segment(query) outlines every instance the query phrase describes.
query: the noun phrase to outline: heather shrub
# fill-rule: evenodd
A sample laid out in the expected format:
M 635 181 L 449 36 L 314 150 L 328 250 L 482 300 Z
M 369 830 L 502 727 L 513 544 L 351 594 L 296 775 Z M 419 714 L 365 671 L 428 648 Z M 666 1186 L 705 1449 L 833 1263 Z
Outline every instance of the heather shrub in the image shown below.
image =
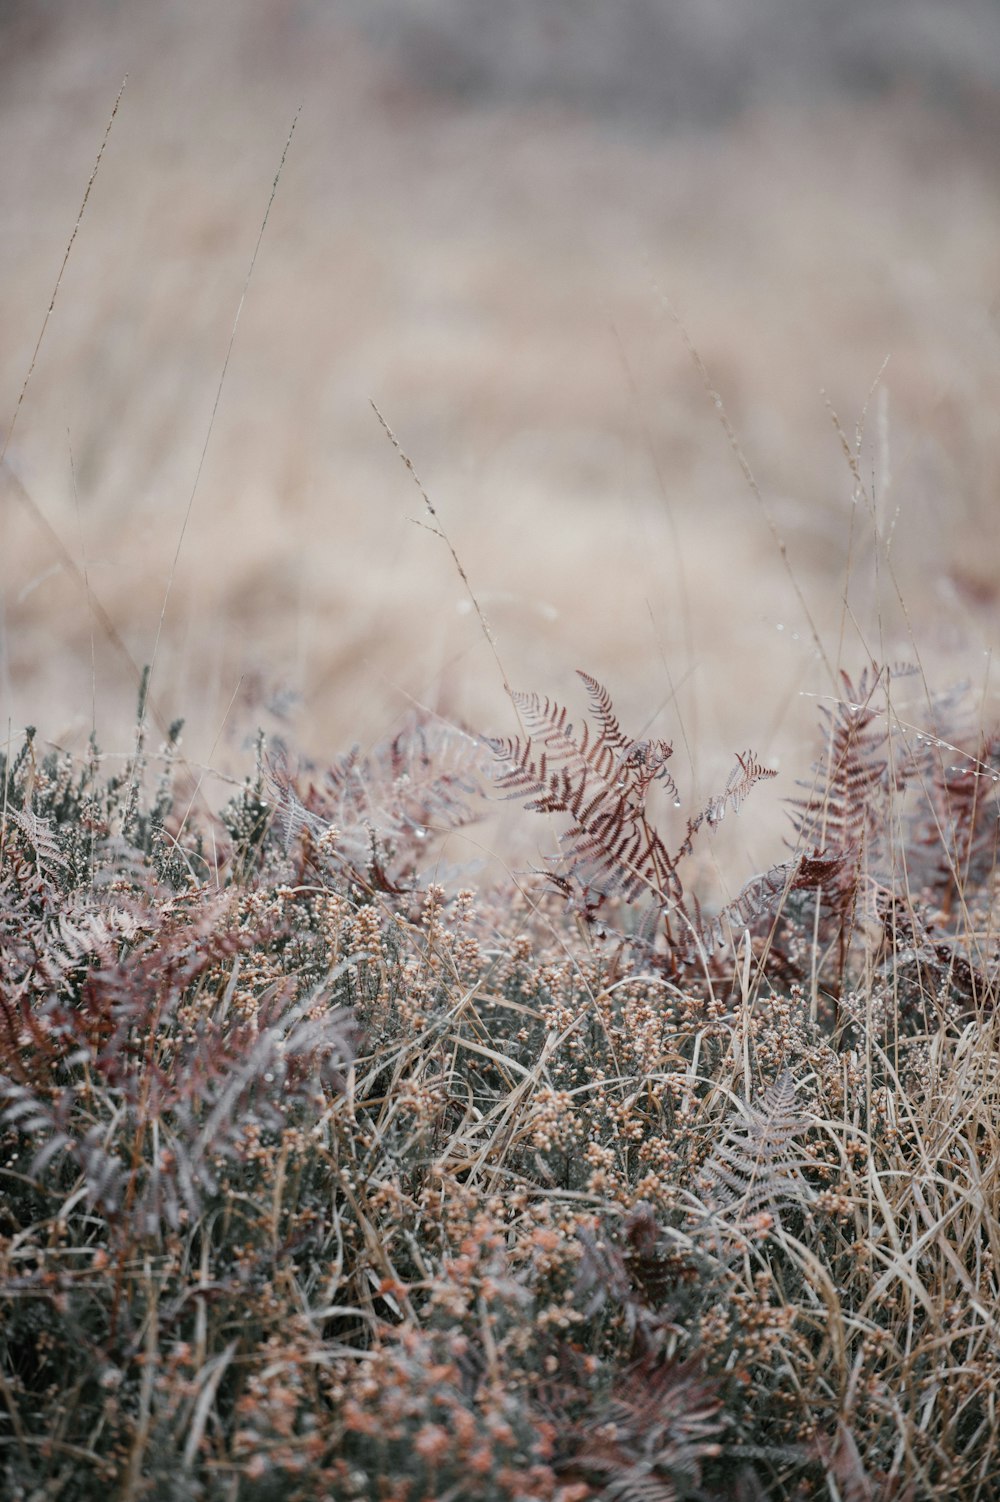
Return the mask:
M 558 706 L 528 697 L 522 739 L 486 742 L 419 718 L 375 751 L 316 768 L 261 740 L 256 771 L 217 814 L 197 795 L 175 728 L 160 751 L 113 763 L 93 746 L 82 764 L 29 740 L 2 765 L 2 1158 L 0 1427 L 7 1494 L 182 1498 L 582 1499 L 989 1496 L 996 1470 L 998 1182 L 995 945 L 996 740 L 945 733 L 962 719 L 957 697 L 900 714 L 907 679 L 875 671 L 831 706 L 821 758 L 793 808 L 782 857 L 732 901 L 687 889 L 689 855 L 767 770 L 747 751 L 721 795 L 690 815 L 667 768 L 669 744 L 630 741 L 601 686 L 585 681 L 597 725 L 577 735 Z M 545 871 L 471 888 L 441 866 L 435 842 L 510 792 L 551 816 L 561 843 Z

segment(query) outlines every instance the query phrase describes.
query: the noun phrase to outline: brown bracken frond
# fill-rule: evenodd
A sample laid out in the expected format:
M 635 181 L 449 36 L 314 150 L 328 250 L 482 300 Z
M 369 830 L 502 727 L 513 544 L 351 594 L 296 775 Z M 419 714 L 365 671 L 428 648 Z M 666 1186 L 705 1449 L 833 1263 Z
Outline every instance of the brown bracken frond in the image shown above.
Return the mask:
M 618 895 L 629 905 L 641 901 L 666 918 L 667 935 L 671 939 L 670 914 L 680 918 L 676 947 L 686 948 L 692 935 L 703 938 L 702 923 L 686 910 L 679 863 L 691 852 L 695 835 L 703 825 L 716 826 L 730 806 L 736 811 L 756 783 L 775 774 L 762 765 L 751 750 L 740 755 L 724 790 L 688 821 L 680 848 L 673 854 L 649 816 L 648 796 L 654 782 L 661 785 L 676 807 L 681 805 L 677 786 L 667 767 L 673 747 L 662 739 L 630 739 L 622 729 L 607 690 L 590 675 L 581 671 L 594 721 L 576 733 L 565 708 L 546 696 L 518 692 L 513 698 L 527 734 L 487 741 L 503 766 L 495 783 L 508 798 L 524 799 L 530 811 L 568 815 L 570 823 L 560 838 L 566 870 L 556 874 L 555 884 L 566 897 L 576 888 L 586 892 L 585 912 L 593 912 L 604 896 Z
M 831 907 L 844 916 L 854 899 L 866 848 L 884 825 L 885 802 L 895 774 L 898 787 L 904 774 L 891 771 L 888 750 L 890 728 L 887 713 L 875 700 L 884 680 L 878 669 L 873 674 L 863 673 L 856 687 L 846 673 L 841 674 L 845 696 L 834 712 L 823 709 L 830 727 L 826 756 L 817 765 L 812 789 L 808 798 L 795 800 L 793 820 L 799 849 L 805 851 Z
M 572 823 L 562 843 L 573 875 L 592 886 L 619 893 L 630 902 L 641 896 L 653 896 L 662 907 L 678 902 L 683 893 L 675 862 L 646 814 L 646 796 L 653 781 L 663 781 L 671 793 L 677 790 L 665 766 L 673 748 L 665 741 L 627 741 L 613 715 L 606 691 L 583 674 L 600 727 L 596 733 L 585 723 L 578 739 L 564 707 L 536 694 L 515 694 L 515 703 L 529 734 L 525 737 L 499 738 L 488 741 L 498 759 L 508 765 L 497 779 L 497 786 L 510 798 L 526 798 L 530 811 L 569 814 Z
M 643 1358 L 624 1370 L 603 1402 L 595 1402 L 568 1432 L 563 1444 L 570 1453 L 558 1467 L 561 1474 L 600 1486 L 600 1495 L 621 1502 L 677 1502 L 679 1488 L 699 1483 L 704 1462 L 719 1455 L 728 1423 L 723 1410 L 720 1381 L 706 1374 L 697 1358 L 682 1362 Z

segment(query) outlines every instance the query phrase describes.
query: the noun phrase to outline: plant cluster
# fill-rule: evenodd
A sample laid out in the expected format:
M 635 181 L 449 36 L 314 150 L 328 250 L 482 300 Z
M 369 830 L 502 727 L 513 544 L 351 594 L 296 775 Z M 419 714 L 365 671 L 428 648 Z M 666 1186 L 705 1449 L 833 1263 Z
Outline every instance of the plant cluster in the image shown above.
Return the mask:
M 0 764 L 0 1476 L 10 1498 L 357 1499 L 362 1502 L 672 1502 L 676 1499 L 989 1499 L 1000 1485 L 996 1411 L 1000 1381 L 1000 1051 L 997 1032 L 996 854 L 1000 739 L 966 733 L 958 698 L 902 713 L 898 695 L 913 680 L 873 670 L 830 708 L 822 754 L 792 813 L 789 853 L 728 903 L 688 890 L 689 856 L 768 771 L 746 751 L 720 795 L 686 817 L 665 741 L 629 740 L 603 687 L 583 676 L 594 721 L 577 735 L 560 705 L 520 695 L 521 735 L 488 743 L 419 719 L 382 746 L 318 769 L 262 742 L 258 769 L 218 816 L 203 806 L 179 755 L 179 726 L 155 758 L 138 747 L 116 772 L 94 746 L 84 763 L 27 743 Z M 473 889 L 441 870 L 438 838 L 476 816 L 482 780 L 493 773 L 499 794 L 523 799 L 557 822 L 561 852 L 546 874 Z

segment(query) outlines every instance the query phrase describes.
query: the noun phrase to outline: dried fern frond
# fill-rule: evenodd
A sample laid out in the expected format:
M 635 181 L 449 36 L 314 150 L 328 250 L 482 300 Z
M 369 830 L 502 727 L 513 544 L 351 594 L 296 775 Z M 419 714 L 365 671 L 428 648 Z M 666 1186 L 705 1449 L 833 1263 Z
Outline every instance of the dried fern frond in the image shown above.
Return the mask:
M 66 869 L 67 862 L 57 842 L 52 824 L 48 819 L 38 816 L 29 808 L 19 809 L 11 806 L 6 809 L 5 817 L 19 829 L 32 852 L 40 875 L 47 880 L 53 879 L 53 872 Z
M 844 671 L 841 675 L 845 696 L 834 712 L 823 705 L 823 713 L 829 724 L 827 752 L 815 768 L 815 778 L 809 798 L 794 801 L 793 821 L 800 848 L 847 857 L 858 857 L 865 836 L 878 829 L 889 787 L 890 771 L 888 752 L 890 725 L 885 709 L 876 699 L 884 681 L 881 672 L 863 673 L 856 686 Z
M 306 764 L 294 771 L 280 743 L 270 749 L 263 776 L 275 810 L 275 823 L 287 853 L 306 835 L 314 844 L 324 840 L 326 860 L 383 890 L 398 893 L 415 883 L 425 846 L 434 836 L 461 828 L 476 817 L 471 800 L 480 787 L 482 754 L 478 741 L 460 728 L 438 719 L 413 715 L 402 729 L 364 755 L 356 747 L 320 772 Z
M 908 847 L 908 871 L 912 885 L 930 902 L 948 917 L 969 891 L 981 892 L 991 883 L 1000 856 L 1000 734 L 981 734 L 972 743 L 972 750 L 962 751 L 955 745 L 934 742 L 928 773 L 921 784 L 926 797 L 910 824 Z
M 705 936 L 721 944 L 726 942 L 728 929 L 755 929 L 765 919 L 770 919 L 780 914 L 786 898 L 793 892 L 839 892 L 842 874 L 846 859 L 845 855 L 804 854 L 787 861 L 777 863 L 745 884 L 736 899 L 729 903 L 713 918 L 704 922 Z
M 290 767 L 286 747 L 278 740 L 271 747 L 264 766 L 264 782 L 274 806 L 274 825 L 287 855 L 306 830 L 317 839 L 322 837 L 330 827 L 328 822 L 306 808 L 296 790 L 294 775 Z
M 586 722 L 578 738 L 563 706 L 535 694 L 515 694 L 514 699 L 529 734 L 525 737 L 489 739 L 488 744 L 506 768 L 496 779 L 498 788 L 509 798 L 524 798 L 529 811 L 569 815 L 571 824 L 561 843 L 573 876 L 589 885 L 620 893 L 628 901 L 650 895 L 663 907 L 681 900 L 682 888 L 675 862 L 658 832 L 647 819 L 646 796 L 653 781 L 663 781 L 672 793 L 676 788 L 665 765 L 673 750 L 665 741 L 627 741 L 621 731 L 606 692 L 587 675 L 582 675 L 595 704 L 600 729 L 595 734 Z
M 633 1363 L 622 1372 L 605 1399 L 592 1404 L 589 1412 L 573 1426 L 564 1443 L 571 1453 L 558 1467 L 560 1472 L 600 1485 L 600 1496 L 619 1502 L 674 1502 L 700 1482 L 703 1463 L 720 1455 L 728 1421 L 722 1410 L 719 1380 L 707 1376 L 698 1360 L 664 1362 L 650 1358 Z
M 722 945 L 727 940 L 727 930 L 751 928 L 763 917 L 772 913 L 780 906 L 781 899 L 793 883 L 798 865 L 797 860 L 777 864 L 753 878 L 743 887 L 738 896 L 711 919 L 703 921 L 703 928 L 707 941 Z
M 679 808 L 681 799 L 667 765 L 673 751 L 669 742 L 657 739 L 629 739 L 620 725 L 607 690 L 590 675 L 581 671 L 594 721 L 576 733 L 565 708 L 546 696 L 520 693 L 513 696 L 527 734 L 487 741 L 502 766 L 495 783 L 506 797 L 524 799 L 529 810 L 568 816 L 569 824 L 559 838 L 568 874 L 558 873 L 553 879 L 564 896 L 582 888 L 585 914 L 594 914 L 605 896 L 618 895 L 628 904 L 645 903 L 644 933 L 657 929 L 665 914 L 670 948 L 687 951 L 692 936 L 703 940 L 708 934 L 695 905 L 693 914 L 686 911 L 679 863 L 692 851 L 694 838 L 702 825 L 716 826 L 730 807 L 737 810 L 755 784 L 776 774 L 763 766 L 751 750 L 740 755 L 723 791 L 687 822 L 684 839 L 674 855 L 649 815 L 648 794 L 657 782 Z M 679 914 L 678 939 L 674 939 L 670 925 L 670 913 Z
M 765 768 L 752 751 L 748 750 L 742 754 L 737 753 L 736 763 L 721 794 L 712 797 L 698 815 L 689 821 L 685 840 L 681 848 L 681 854 L 690 853 L 694 835 L 705 822 L 712 828 L 720 824 L 730 806 L 737 813 L 754 786 L 761 781 L 775 777 L 778 773 L 773 769 Z
M 963 1013 L 998 1004 L 996 940 L 991 938 L 985 955 L 984 944 L 937 933 L 935 924 L 923 907 L 908 896 L 880 888 L 874 894 L 873 910 L 882 927 L 884 946 L 883 964 L 898 995 L 907 999 L 903 1010 L 927 1012 L 928 1006 L 939 1017 L 946 1003 L 960 1008 Z M 908 976 L 913 983 L 900 987 L 899 982 Z
M 758 1218 L 765 1214 L 780 1223 L 781 1206 L 804 1203 L 811 1192 L 800 1174 L 804 1161 L 798 1151 L 798 1140 L 811 1122 L 798 1108 L 792 1074 L 786 1070 L 755 1102 L 745 1101 L 727 1120 L 716 1148 L 698 1174 L 696 1194 L 700 1207 L 693 1230 L 723 1235 L 726 1241 L 736 1240 L 760 1230 Z

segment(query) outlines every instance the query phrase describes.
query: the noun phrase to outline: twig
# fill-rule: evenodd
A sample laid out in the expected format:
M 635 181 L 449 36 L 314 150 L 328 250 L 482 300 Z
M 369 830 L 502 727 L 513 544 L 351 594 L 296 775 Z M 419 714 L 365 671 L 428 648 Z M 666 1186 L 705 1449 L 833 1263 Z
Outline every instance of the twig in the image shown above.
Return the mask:
M 810 631 L 815 646 L 832 680 L 836 683 L 836 675 L 789 559 L 786 544 L 765 501 L 759 485 L 726 411 L 722 397 L 713 384 L 710 373 L 680 317 L 665 294 L 656 287 L 661 303 L 676 328 L 712 402 L 732 451 L 748 485 L 763 514 Z
M 38 356 L 57 298 L 66 268 L 109 137 L 127 81 L 127 74 L 123 81 L 108 121 L 100 149 L 83 197 L 74 227 L 66 247 L 63 259 L 22 387 L 0 451 L 0 464 L 5 460 L 7 451 Z
M 205 437 L 166 586 L 149 665 L 148 675 L 151 680 L 157 656 L 169 600 L 180 554 L 203 469 L 235 341 L 236 333 L 282 172 L 301 111 L 301 105 L 292 122 L 284 147 L 247 272 L 236 312 L 212 407 Z M 141 734 L 144 715 L 144 708 L 137 727 L 137 734 Z
M 513 693 L 504 667 L 498 653 L 494 636 L 454 546 L 444 529 L 437 512 L 426 491 L 410 458 L 402 448 L 395 434 L 374 400 L 370 400 L 370 404 L 393 447 L 410 474 L 434 525 L 426 528 L 445 543 L 459 576 L 467 592 L 497 665 L 507 695 L 513 699 Z

